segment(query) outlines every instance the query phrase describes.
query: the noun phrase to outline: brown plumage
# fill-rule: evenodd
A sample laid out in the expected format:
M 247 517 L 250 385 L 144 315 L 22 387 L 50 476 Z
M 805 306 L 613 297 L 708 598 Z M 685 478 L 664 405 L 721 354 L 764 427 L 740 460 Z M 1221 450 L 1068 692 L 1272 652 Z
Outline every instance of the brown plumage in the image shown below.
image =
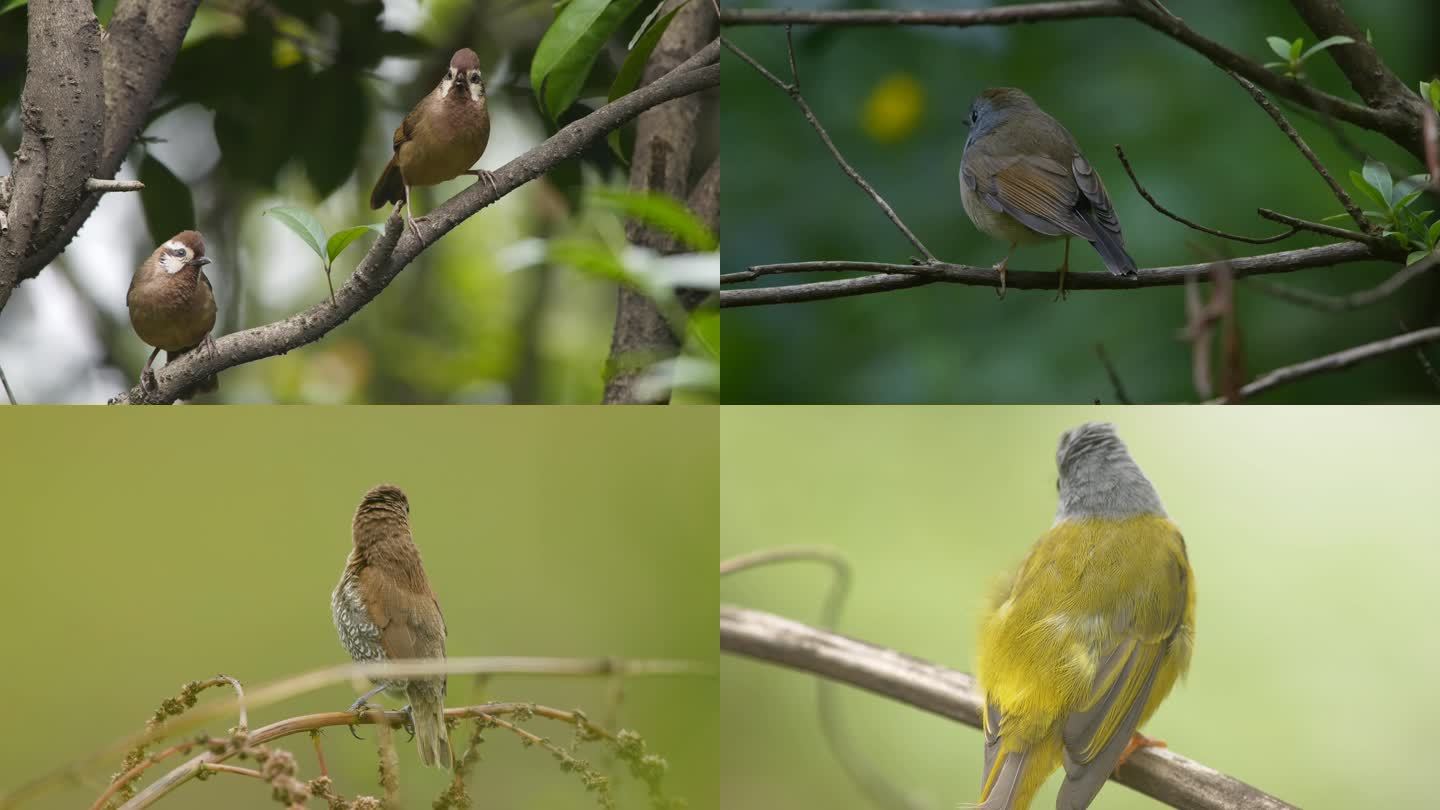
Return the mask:
M 393 137 L 394 155 L 385 168 L 372 191 L 370 203 L 373 210 L 391 202 L 406 206 L 407 221 L 419 238 L 419 232 L 409 205 L 411 187 L 437 184 L 468 173 L 494 184 L 489 172 L 470 168 L 482 155 L 488 143 L 490 123 L 478 57 L 472 49 L 464 48 L 454 54 L 445 75 L 434 90 L 417 104 L 395 131 Z
M 380 484 L 366 493 L 354 516 L 352 527 L 353 546 L 332 599 L 333 620 L 343 646 L 357 663 L 397 659 L 444 658 L 446 629 L 440 607 L 429 584 L 410 531 L 408 499 L 398 487 Z M 374 682 L 378 685 L 350 707 L 353 712 L 365 704 L 366 699 L 382 689 L 393 695 L 407 697 L 421 759 L 426 765 L 450 768 L 452 763 L 446 725 L 443 715 L 447 679 L 440 677 Z
M 216 317 L 216 305 L 212 287 L 202 268 L 212 261 L 206 257 L 203 237 L 197 231 L 187 230 L 176 235 L 158 247 L 135 272 L 127 294 L 127 305 L 132 326 L 141 340 L 154 348 L 142 371 L 142 387 L 154 387 L 154 378 L 151 366 L 159 351 L 165 350 L 167 363 L 209 341 Z M 187 400 L 196 394 L 217 390 L 219 381 L 213 375 L 182 392 L 178 398 Z

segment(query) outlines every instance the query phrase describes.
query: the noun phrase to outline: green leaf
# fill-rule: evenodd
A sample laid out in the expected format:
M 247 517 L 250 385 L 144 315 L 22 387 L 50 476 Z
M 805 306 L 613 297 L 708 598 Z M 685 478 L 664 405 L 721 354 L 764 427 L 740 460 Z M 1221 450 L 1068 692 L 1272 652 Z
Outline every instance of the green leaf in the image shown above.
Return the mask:
M 540 41 L 532 61 L 531 80 L 543 113 L 554 122 L 574 101 L 583 87 L 597 56 L 610 36 L 638 5 L 641 0 L 569 0 Z
M 1352 44 L 1356 41 L 1347 36 L 1337 35 L 1323 40 L 1317 43 L 1303 53 L 1300 57 L 1300 61 L 1303 62 L 1315 54 L 1326 49 L 1339 45 L 1348 44 Z
M 28 0 L 10 0 L 0 7 L 0 14 L 4 14 L 27 5 Z
M 1288 63 L 1282 62 L 1273 61 L 1264 63 L 1263 67 L 1269 69 L 1273 69 L 1282 67 L 1286 67 Z
M 609 90 L 608 100 L 612 102 L 635 89 L 639 82 L 648 59 L 675 15 L 690 0 L 686 0 L 654 23 L 641 35 L 627 56 Z M 628 162 L 622 151 L 619 127 L 608 134 L 607 140 L 614 154 L 623 162 Z
M 721 352 L 721 319 L 717 310 L 707 309 L 696 313 L 690 320 L 688 330 L 696 345 L 700 347 L 705 355 L 719 361 Z
M 1406 265 L 1412 265 L 1429 256 L 1431 252 L 1422 250 L 1412 252 L 1407 256 Z
M 1371 185 L 1364 176 L 1354 170 L 1350 170 L 1349 174 L 1354 186 L 1372 200 L 1388 210 L 1389 206 L 1388 200 L 1383 197 L 1378 190 Z
M 1440 239 L 1440 220 L 1437 220 L 1429 229 L 1427 235 L 1427 243 L 1433 248 Z
M 1395 192 L 1397 196 L 1403 196 L 1417 189 L 1423 191 L 1425 186 L 1430 183 L 1430 178 L 1428 174 L 1416 174 L 1400 179 L 1395 182 Z
M 1271 48 L 1280 58 L 1288 63 L 1290 59 L 1290 42 L 1278 36 L 1269 36 L 1265 38 Z
M 170 169 L 147 151 L 140 165 L 139 180 L 145 185 L 140 194 L 146 221 L 151 237 L 150 242 L 157 244 L 184 230 L 194 229 L 196 225 L 194 205 L 190 187 L 172 173 Z
M 323 227 L 313 215 L 301 208 L 286 206 L 278 206 L 267 210 L 265 213 L 271 215 L 301 238 L 317 255 L 328 269 L 330 260 L 324 246 L 328 241 Z
M 634 192 L 611 189 L 598 189 L 591 195 L 601 206 L 624 212 L 628 216 L 654 226 L 674 236 L 691 249 L 699 251 L 711 251 L 716 249 L 716 237 L 680 202 L 665 194 L 650 192 Z
M 1296 38 L 1289 46 L 1288 58 L 1292 64 L 1298 65 L 1300 61 L 1300 56 L 1304 41 L 1303 38 Z
M 1363 168 L 1363 175 L 1370 185 L 1374 189 L 1380 194 L 1387 209 L 1393 206 L 1393 188 L 1391 176 L 1387 167 L 1378 161 L 1367 158 Z
M 1395 204 L 1395 209 L 1404 209 L 1420 195 L 1424 192 L 1423 188 L 1412 191 L 1398 198 Z M 1399 190 L 1397 186 L 1397 195 Z
M 366 225 L 356 226 L 344 229 L 330 236 L 326 243 L 326 250 L 329 262 L 333 263 L 338 256 L 355 240 L 368 232 L 383 233 L 385 229 L 384 223 L 374 223 Z
M 1342 212 L 1340 213 L 1334 214 L 1324 217 L 1319 221 L 1323 222 L 1327 222 L 1341 220 L 1350 218 L 1348 212 Z M 1371 212 L 1364 212 L 1368 214 Z

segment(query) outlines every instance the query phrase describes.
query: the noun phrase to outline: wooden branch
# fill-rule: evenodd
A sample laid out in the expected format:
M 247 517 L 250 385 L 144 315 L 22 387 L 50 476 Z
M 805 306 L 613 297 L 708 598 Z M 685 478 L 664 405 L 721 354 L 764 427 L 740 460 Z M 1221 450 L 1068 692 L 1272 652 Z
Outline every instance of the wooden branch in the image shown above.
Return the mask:
M 954 264 L 914 265 L 843 261 L 818 261 L 754 266 L 745 271 L 722 275 L 722 285 L 783 273 L 857 271 L 875 274 L 867 277 L 773 287 L 721 290 L 721 308 L 803 302 L 883 292 L 940 282 L 977 286 L 999 287 L 1000 280 L 993 268 Z M 1342 243 L 1227 260 L 1237 278 L 1291 272 L 1312 268 L 1380 259 L 1366 244 Z M 1137 277 L 1115 276 L 1107 272 L 1070 272 L 1066 278 L 1066 290 L 1123 290 L 1184 284 L 1187 277 L 1209 275 L 1216 262 L 1139 270 Z M 1058 283 L 1057 272 L 1024 270 L 1007 270 L 1007 286 L 1011 289 L 1056 290 Z
M 836 10 L 764 9 L 721 9 L 720 20 L 723 25 L 819 25 L 842 26 L 909 25 L 963 27 L 1014 24 L 1041 21 L 1130 16 L 1129 10 L 1118 0 L 1076 0 L 1072 2 L 1045 2 L 1003 6 L 977 10 L 899 10 L 877 9 Z
M 896 651 L 804 625 L 775 615 L 730 605 L 720 606 L 720 645 L 722 650 L 839 681 L 979 729 L 982 698 L 973 677 Z M 1139 749 L 1110 779 L 1181 810 L 1298 810 L 1281 800 L 1166 748 Z
M 663 78 L 621 98 L 564 127 L 544 142 L 492 173 L 494 184 L 477 182 L 432 211 L 426 219 L 421 239 L 405 228 L 398 208 L 391 214 L 383 234 L 360 261 L 350 279 L 336 289 L 334 305 L 328 299 L 286 319 L 219 337 L 209 349 L 189 352 L 156 372 L 156 389 L 146 391 L 138 385 L 110 400 L 111 404 L 160 404 L 174 402 L 179 394 L 202 379 L 238 365 L 284 353 L 317 340 L 359 312 L 424 250 L 470 217 L 518 187 L 540 176 L 649 108 L 719 84 L 718 44 L 713 44 Z
M 1395 352 L 1440 342 L 1440 327 L 1431 327 L 1355 347 L 1275 370 L 1261 376 L 1241 387 L 1235 400 L 1220 400 L 1220 402 L 1242 401 L 1274 388 L 1302 379 L 1342 369 Z

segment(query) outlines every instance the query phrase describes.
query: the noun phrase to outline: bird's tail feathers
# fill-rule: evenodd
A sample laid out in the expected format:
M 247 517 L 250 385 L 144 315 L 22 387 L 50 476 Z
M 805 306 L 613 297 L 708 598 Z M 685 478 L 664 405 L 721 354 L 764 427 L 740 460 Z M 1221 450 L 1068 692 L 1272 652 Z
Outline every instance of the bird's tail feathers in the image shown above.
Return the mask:
M 982 790 L 982 801 L 978 804 L 966 806 L 972 810 L 1025 810 L 1029 803 L 1028 799 L 1022 799 L 1019 790 L 1028 753 L 1024 751 L 1001 751 L 996 759 L 991 772 L 985 775 L 985 781 Z
M 1137 276 L 1137 266 L 1134 260 L 1128 253 L 1123 242 L 1123 238 L 1120 234 L 1102 227 L 1093 228 L 1098 238 L 1091 243 L 1101 257 L 1107 268 L 1112 274 L 1120 276 Z
M 448 769 L 452 768 L 452 758 L 440 689 L 434 682 L 413 682 L 408 690 L 412 718 L 415 729 L 415 738 L 423 765 Z
M 398 203 L 404 201 L 404 187 L 403 178 L 393 157 L 383 171 L 372 191 L 370 202 L 372 210 L 378 209 L 391 202 Z

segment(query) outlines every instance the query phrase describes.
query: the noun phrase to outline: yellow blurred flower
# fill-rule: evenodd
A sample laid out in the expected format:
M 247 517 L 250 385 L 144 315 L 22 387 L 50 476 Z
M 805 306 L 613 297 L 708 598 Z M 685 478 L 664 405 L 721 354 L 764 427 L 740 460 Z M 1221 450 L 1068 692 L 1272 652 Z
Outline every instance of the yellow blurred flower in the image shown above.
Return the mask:
M 910 73 L 893 73 L 877 83 L 865 102 L 862 114 L 862 125 L 866 133 L 873 139 L 881 143 L 896 143 L 910 136 L 918 125 L 924 113 L 925 101 L 924 89 Z

